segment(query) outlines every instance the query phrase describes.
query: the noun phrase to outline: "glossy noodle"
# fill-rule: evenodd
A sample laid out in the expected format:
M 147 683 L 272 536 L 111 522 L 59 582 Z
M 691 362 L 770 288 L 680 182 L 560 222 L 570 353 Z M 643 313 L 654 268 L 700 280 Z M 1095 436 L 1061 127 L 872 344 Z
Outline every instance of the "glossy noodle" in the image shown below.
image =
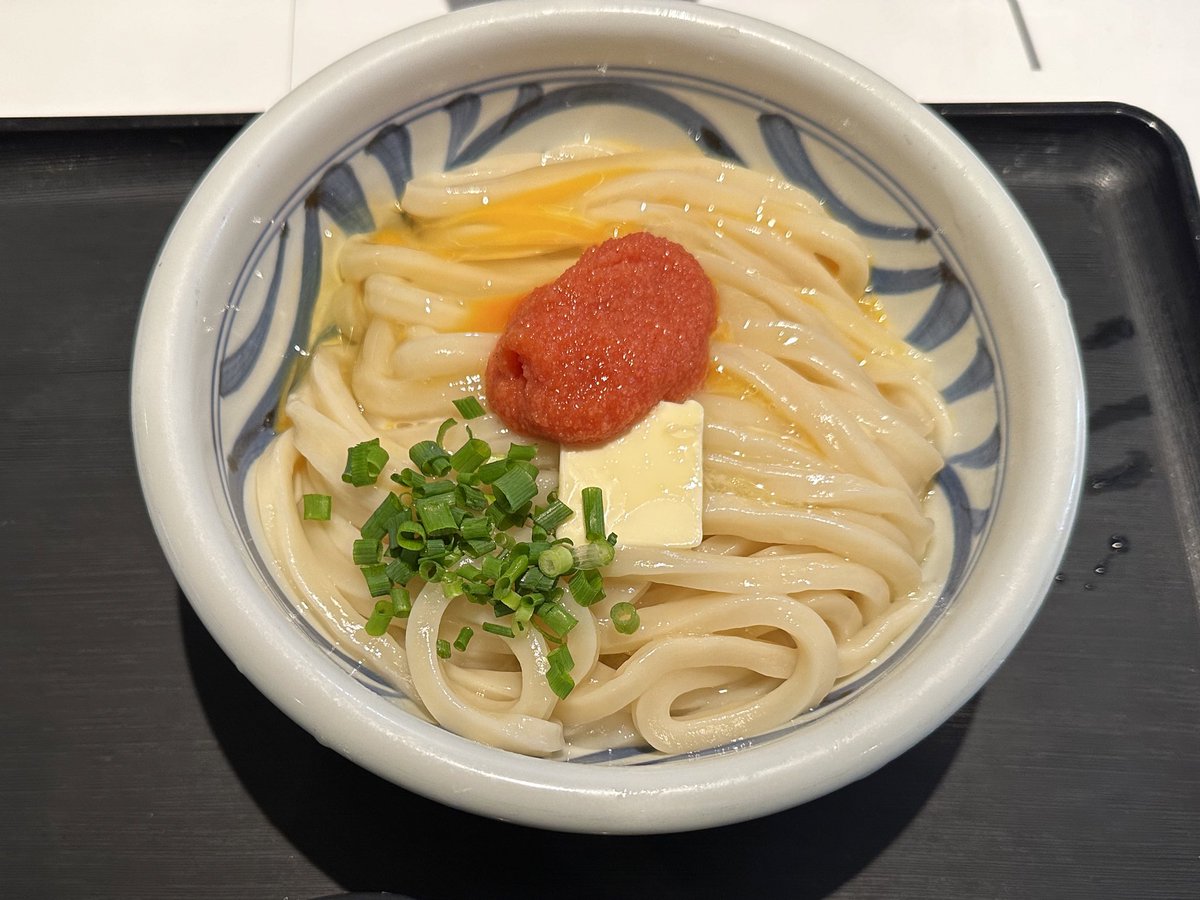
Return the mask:
M 864 241 L 828 215 L 810 195 L 774 177 L 687 152 L 607 150 L 591 146 L 563 148 L 551 155 L 502 158 L 469 171 L 417 178 L 407 187 L 396 221 L 372 235 L 350 239 L 339 255 L 340 286 L 328 291 L 321 314 L 336 323 L 340 337 L 320 344 L 282 411 L 286 426 L 255 465 L 253 499 L 281 581 L 330 638 L 418 701 L 435 721 L 466 737 L 525 754 L 560 756 L 605 747 L 644 743 L 668 753 L 702 750 L 779 727 L 820 704 L 838 682 L 864 670 L 927 611 L 934 591 L 922 582 L 922 564 L 933 530 L 922 504 L 950 433 L 944 406 L 928 380 L 928 362 L 893 333 L 869 291 L 870 263 Z M 703 544 L 691 550 L 621 547 L 605 573 L 606 599 L 586 609 L 562 599 L 579 622 L 568 637 L 577 687 L 562 701 L 544 678 L 550 646 L 534 628 L 512 639 L 481 632 L 492 611 L 429 585 L 415 595 L 412 614 L 376 639 L 362 630 L 374 604 L 347 550 L 416 442 L 433 438 L 456 398 L 482 396 L 487 359 L 515 299 L 557 276 L 590 245 L 640 230 L 678 241 L 697 258 L 717 288 L 719 323 L 712 340 L 710 374 L 696 398 L 705 408 Z M 340 481 L 347 447 L 376 436 L 392 457 L 377 488 L 353 488 Z M 328 523 L 302 520 L 298 498 L 309 492 L 332 494 L 335 514 Z M 542 441 L 536 460 L 542 494 L 557 487 L 558 447 Z M 628 636 L 613 630 L 608 610 L 622 600 L 638 606 L 641 628 Z M 503 423 L 490 414 L 470 422 L 475 435 L 501 448 L 510 440 Z M 437 638 L 452 640 L 465 624 L 477 632 L 467 651 L 442 660 L 435 652 Z M 466 439 L 460 424 L 447 443 Z

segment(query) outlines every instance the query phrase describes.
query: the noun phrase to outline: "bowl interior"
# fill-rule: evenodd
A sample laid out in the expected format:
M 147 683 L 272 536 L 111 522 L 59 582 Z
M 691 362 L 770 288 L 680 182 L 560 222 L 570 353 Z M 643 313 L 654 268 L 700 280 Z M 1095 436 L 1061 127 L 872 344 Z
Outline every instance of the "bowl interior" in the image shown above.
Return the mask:
M 203 542 L 220 558 L 237 562 L 224 585 L 202 576 L 189 551 L 163 540 L 186 591 L 217 639 L 263 690 L 317 735 L 384 776 L 446 801 L 495 816 L 531 777 L 545 796 L 514 817 L 536 824 L 582 790 L 599 798 L 580 830 L 663 830 L 728 822 L 808 799 L 877 767 L 944 719 L 990 674 L 1028 623 L 1051 578 L 1074 507 L 1082 449 L 1078 357 L 1051 271 L 1016 209 L 975 157 L 931 115 L 858 67 L 804 40 L 736 17 L 684 5 L 636 11 L 518 4 L 456 15 L 373 46 L 317 77 L 247 129 L 206 180 L 176 226 L 150 289 L 139 338 L 135 416 L 168 401 L 182 407 L 172 429 L 139 432 L 139 461 L 161 535 L 172 517 L 189 516 L 214 528 Z M 767 735 L 699 754 L 671 758 L 641 747 L 580 753 L 568 765 L 486 750 L 436 729 L 374 671 L 333 644 L 296 609 L 261 556 L 245 494 L 246 470 L 271 438 L 280 391 L 313 336 L 312 308 L 345 238 L 375 229 L 414 175 L 472 163 L 486 156 L 596 140 L 652 147 L 700 146 L 707 154 L 777 174 L 810 192 L 869 243 L 873 288 L 896 331 L 929 356 L 956 428 L 928 505 L 937 527 L 925 574 L 939 590 L 932 612 L 870 670 L 837 687 L 822 707 Z M 370 744 L 387 738 L 431 747 L 422 766 L 406 768 Z M 632 812 L 629 798 L 664 791 L 690 795 L 676 813 Z M 160 351 L 143 349 L 152 330 L 169 344 L 180 372 L 151 384 Z M 439 783 L 455 770 L 486 780 L 487 787 L 464 799 Z M 1039 490 L 1009 477 L 1031 463 L 1045 473 Z M 1029 561 L 1023 573 L 997 582 L 1011 552 Z M 278 675 L 288 664 L 306 667 L 297 685 L 282 687 Z M 810 774 L 781 788 L 794 764 L 810 765 Z M 1035 433 L 1040 410 L 1058 414 L 1054 427 Z M 239 630 L 247 620 L 271 622 L 249 638 Z M 731 802 L 728 788 L 758 784 Z

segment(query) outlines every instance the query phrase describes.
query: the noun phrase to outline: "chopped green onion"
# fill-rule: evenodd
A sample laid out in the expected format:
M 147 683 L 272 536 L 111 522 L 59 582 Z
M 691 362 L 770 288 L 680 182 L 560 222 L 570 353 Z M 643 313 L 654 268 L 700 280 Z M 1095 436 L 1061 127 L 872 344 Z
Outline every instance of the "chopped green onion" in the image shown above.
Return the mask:
M 473 557 L 483 557 L 496 549 L 497 545 L 495 541 L 487 539 L 466 540 L 467 546 Z
M 422 579 L 428 582 L 435 582 L 439 581 L 444 573 L 445 569 L 438 561 L 428 558 L 423 558 L 418 565 L 418 573 Z
M 518 552 L 514 549 L 513 554 L 506 563 L 504 567 L 504 576 L 515 580 L 520 578 L 529 567 L 530 563 L 528 554 L 523 552 Z
M 569 672 L 573 670 L 575 664 L 567 645 L 563 644 L 548 654 L 547 659 L 551 666 L 565 672 Z
M 567 672 L 555 667 L 551 667 L 546 674 L 547 683 L 553 692 L 561 699 L 566 699 L 575 687 L 575 682 L 572 676 Z
M 443 562 L 448 552 L 448 546 L 445 540 L 441 538 L 429 538 L 421 554 L 421 558 L 435 559 Z
M 544 511 L 534 516 L 534 523 L 547 531 L 552 533 L 574 515 L 574 511 L 559 500 L 555 499 Z
M 567 646 L 564 644 L 549 653 L 547 658 L 550 664 L 547 674 L 547 682 L 556 695 L 563 699 L 567 697 L 575 687 L 575 682 L 570 673 L 573 669 L 575 664 Z
M 488 461 L 491 455 L 491 448 L 485 441 L 476 438 L 469 440 L 457 451 L 450 458 L 451 465 L 454 470 L 461 473 L 473 473 L 479 466 Z
M 358 487 L 374 484 L 389 458 L 388 453 L 381 447 L 378 437 L 368 441 L 357 444 L 348 449 L 346 466 L 342 476 L 343 481 Z
M 386 632 L 391 620 L 396 616 L 396 607 L 391 599 L 383 599 L 376 602 L 372 613 L 365 624 L 364 629 L 368 635 L 375 637 L 382 636 Z
M 576 566 L 581 569 L 590 569 L 603 568 L 611 563 L 615 555 L 614 547 L 605 540 L 592 540 L 582 546 L 574 547 L 570 551 Z
M 486 518 L 480 517 L 474 517 L 472 518 L 465 518 L 460 525 L 460 533 L 464 540 L 471 541 L 488 539 L 491 533 L 491 524 Z
M 512 610 L 516 610 L 520 605 L 522 601 L 522 597 L 513 590 L 514 580 L 508 576 L 501 576 L 495 583 L 492 591 L 492 595 L 495 600 L 503 604 Z
M 465 509 L 473 511 L 480 511 L 486 509 L 488 505 L 488 501 L 486 495 L 476 487 L 472 485 L 463 483 L 461 479 L 456 491 L 460 503 Z
M 402 585 L 407 583 L 416 573 L 415 568 L 406 560 L 399 558 L 393 560 L 386 565 L 385 570 L 390 581 L 396 584 Z
M 444 446 L 444 439 L 449 430 L 457 424 L 456 420 L 452 418 L 448 418 L 440 425 L 436 438 L 436 443 L 440 446 Z
M 543 604 L 536 611 L 538 616 L 551 634 L 560 639 L 564 638 L 570 630 L 578 624 L 578 620 L 563 606 L 556 602 L 551 601 Z
M 424 484 L 426 480 L 423 475 L 413 469 L 405 468 L 400 473 L 395 473 L 391 476 L 392 480 L 401 485 L 413 489 Z
M 378 597 L 389 593 L 391 582 L 387 574 L 387 566 L 381 563 L 367 564 L 360 568 L 367 585 L 371 597 Z
M 412 603 L 410 593 L 405 587 L 395 586 L 390 589 L 389 595 L 395 609 L 395 617 L 402 618 L 407 618 L 411 615 Z
M 587 543 L 575 548 L 570 540 L 555 540 L 556 531 L 576 513 L 551 490 L 543 506 L 534 506 L 538 493 L 537 445 L 512 443 L 503 459 L 491 459 L 492 448 L 465 426 L 467 440 L 452 454 L 443 444 L 458 421 L 450 417 L 437 430 L 437 440 L 414 443 L 409 452 L 414 468 L 405 468 L 390 477 L 400 488 L 388 492 L 363 524 L 351 550 L 372 597 L 380 598 L 368 623 L 372 634 L 385 634 L 392 619 L 409 617 L 413 606 L 409 585 L 418 577 L 428 583 L 440 583 L 446 599 L 464 595 L 470 602 L 491 607 L 495 619 L 481 624 L 485 632 L 510 639 L 535 626 L 556 649 L 548 653 L 547 681 L 558 697 L 566 697 L 576 685 L 571 673 L 575 665 L 564 641 L 578 621 L 562 600 L 567 592 L 585 608 L 604 597 L 601 569 L 613 561 L 616 535 L 604 539 L 603 493 L 596 487 L 585 488 L 581 501 Z M 358 485 L 374 484 L 389 457 L 377 438 L 348 449 L 345 481 Z M 631 603 L 615 604 L 610 618 L 618 632 L 629 633 L 638 627 L 638 613 Z M 455 649 L 465 653 L 475 629 L 464 625 L 453 642 L 437 639 L 436 653 L 447 660 Z M 304 495 L 305 513 L 329 518 L 332 499 L 323 495 Z M 471 419 L 486 414 L 478 398 L 468 397 L 454 403 L 461 417 Z
M 614 604 L 610 612 L 611 621 L 616 631 L 625 635 L 630 635 L 637 631 L 640 625 L 640 618 L 637 608 L 631 603 L 622 601 Z
M 353 541 L 352 556 L 355 565 L 364 566 L 380 562 L 382 550 L 382 545 L 379 539 L 364 538 Z
M 486 605 L 490 600 L 491 587 L 484 582 L 476 581 L 464 581 L 463 584 L 464 591 L 471 602 Z
M 503 501 L 508 511 L 515 512 L 524 504 L 532 500 L 537 495 L 537 486 L 533 478 L 520 469 L 513 467 L 492 484 L 493 491 L 499 500 Z
M 389 490 L 383 499 L 363 524 L 360 530 L 361 537 L 377 539 L 382 537 L 388 530 L 387 525 L 390 520 L 403 511 L 399 497 Z
M 446 474 L 450 469 L 450 457 L 446 450 L 434 441 L 423 441 L 411 446 L 409 453 L 410 458 L 417 467 L 423 474 L 440 477 Z
M 562 544 L 557 544 L 538 555 L 538 567 L 542 573 L 548 577 L 553 578 L 566 573 L 573 567 L 574 561 L 570 548 Z
M 302 499 L 303 505 L 303 519 L 308 520 L 317 520 L 326 521 L 330 520 L 332 501 L 330 495 L 322 494 L 305 494 Z
M 524 593 L 539 593 L 547 591 L 553 588 L 555 584 L 555 578 L 546 576 L 538 566 L 534 566 L 527 569 L 517 583 Z
M 453 403 L 461 416 L 468 420 L 480 417 L 485 414 L 485 410 L 475 396 L 468 397 L 454 400 Z
M 439 497 L 429 500 L 419 501 L 416 505 L 417 513 L 425 529 L 426 534 L 430 536 L 441 536 L 453 534 L 458 530 L 458 526 L 451 511 L 450 501 Z
M 425 499 L 434 497 L 443 496 L 454 493 L 457 487 L 455 483 L 447 480 L 436 480 L 427 482 L 413 489 L 413 496 L 419 499 Z
M 519 460 L 508 460 L 509 469 L 518 469 L 526 473 L 532 479 L 536 481 L 539 471 L 537 467 L 531 461 Z
M 492 484 L 509 470 L 509 461 L 505 459 L 499 459 L 481 465 L 474 473 L 479 479 L 482 484 Z
M 521 545 L 529 556 L 531 561 L 535 563 L 542 553 L 550 549 L 552 544 L 543 538 L 539 539 L 535 538 L 529 542 Z
M 585 536 L 588 541 L 595 541 L 604 540 L 605 535 L 602 490 L 598 487 L 587 487 L 582 490 L 582 501 L 585 530 Z
M 526 445 L 511 443 L 507 453 L 506 458 L 510 460 L 523 461 L 532 461 L 536 456 L 538 448 L 534 445 Z
M 413 550 L 420 550 L 426 546 L 426 532 L 424 527 L 421 523 L 412 521 L 399 522 L 395 529 L 395 536 L 396 545 L 404 549 Z
M 478 581 L 482 575 L 482 570 L 478 567 L 470 563 L 465 563 L 456 570 L 456 574 L 469 581 Z
M 496 556 L 487 556 L 482 559 L 480 563 L 484 578 L 488 580 L 493 581 L 501 577 L 503 573 L 502 563 Z
M 523 630 L 531 620 L 534 614 L 536 605 L 531 596 L 523 599 L 519 608 L 514 611 L 514 621 L 517 626 Z
M 602 579 L 598 570 L 578 570 L 568 583 L 568 587 L 575 600 L 580 606 L 587 607 L 604 598 L 605 594 L 602 588 Z
M 502 547 L 511 546 L 511 539 L 507 532 L 508 529 L 520 524 L 519 520 L 510 512 L 504 509 L 500 503 L 494 501 L 484 513 L 496 530 L 494 538 Z

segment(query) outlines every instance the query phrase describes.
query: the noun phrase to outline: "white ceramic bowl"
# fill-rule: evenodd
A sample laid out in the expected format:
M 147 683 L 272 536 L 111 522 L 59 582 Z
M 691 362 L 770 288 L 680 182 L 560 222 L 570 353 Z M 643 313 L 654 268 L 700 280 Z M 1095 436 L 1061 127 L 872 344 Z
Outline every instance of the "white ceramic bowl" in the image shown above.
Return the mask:
M 251 681 L 317 739 L 387 779 L 448 804 L 497 818 L 564 830 L 622 833 L 685 830 L 744 820 L 807 801 L 874 771 L 929 733 L 981 687 L 1022 635 L 1052 582 L 1076 507 L 1084 451 L 1083 390 L 1075 337 L 1051 267 L 1018 209 L 984 165 L 937 117 L 862 67 L 799 36 L 748 19 L 690 4 L 534 2 L 519 0 L 454 13 L 377 42 L 318 74 L 250 125 L 213 166 L 182 211 L 156 264 L 138 330 L 133 380 L 133 418 L 138 463 L 155 528 L 184 591 L 215 638 Z M 935 609 L 889 660 L 802 721 L 758 739 L 679 759 L 628 755 L 566 762 L 527 758 L 462 739 L 411 715 L 371 673 L 357 668 L 297 615 L 248 536 L 241 492 L 246 467 L 267 440 L 281 372 L 307 322 L 323 236 L 368 230 L 408 175 L 487 153 L 594 134 L 654 143 L 690 137 L 715 153 L 778 169 L 822 198 L 829 209 L 869 239 L 876 261 L 875 288 L 910 341 L 929 351 L 961 432 L 937 488 L 943 524 L 941 574 L 947 586 Z

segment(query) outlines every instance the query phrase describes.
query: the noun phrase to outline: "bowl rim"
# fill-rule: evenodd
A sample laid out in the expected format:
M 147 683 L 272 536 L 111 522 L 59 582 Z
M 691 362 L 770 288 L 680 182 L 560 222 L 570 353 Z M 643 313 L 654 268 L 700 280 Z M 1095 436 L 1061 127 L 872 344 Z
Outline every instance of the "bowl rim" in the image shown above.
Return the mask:
M 980 689 L 1025 632 L 1050 588 L 1079 505 L 1085 447 L 1084 389 L 1077 342 L 1057 279 L 1033 231 L 1007 192 L 972 149 L 933 113 L 863 66 L 805 37 L 744 15 L 676 0 L 658 3 L 508 0 L 449 13 L 378 40 L 312 76 L 247 126 L 211 166 L 180 210 L 155 263 L 138 320 L 132 370 L 131 407 L 137 468 L 155 531 L 184 592 L 212 635 L 254 685 L 318 740 L 379 775 L 434 800 L 493 818 L 562 831 L 640 833 L 689 830 L 745 820 L 803 803 L 865 776 L 924 738 Z M 398 65 L 415 48 L 434 49 L 493 28 L 552 31 L 570 27 L 586 13 L 589 27 L 632 28 L 670 19 L 671 27 L 713 39 L 728 29 L 789 59 L 798 69 L 853 86 L 881 117 L 920 137 L 926 151 L 963 176 L 964 196 L 1001 226 L 998 241 L 1014 260 L 1013 284 L 1025 284 L 1036 320 L 1021 354 L 1047 378 L 1058 415 L 1032 451 L 1051 475 L 1035 487 L 1017 485 L 1039 539 L 1039 555 L 1016 568 L 1000 560 L 991 566 L 1005 598 L 935 667 L 928 655 L 907 657 L 884 681 L 804 729 L 809 739 L 786 738 L 754 749 L 742 765 L 730 766 L 731 752 L 671 765 L 612 768 L 530 758 L 477 744 L 410 716 L 356 682 L 314 647 L 302 645 L 287 620 L 262 619 L 247 556 L 230 541 L 220 513 L 194 480 L 204 464 L 188 431 L 196 427 L 180 398 L 196 391 L 177 364 L 178 351 L 197 336 L 197 315 L 208 264 L 221 241 L 234 241 L 227 219 L 243 180 L 254 176 L 266 150 L 278 150 L 295 124 L 333 108 L 353 82 Z M 894 690 L 906 670 L 906 694 Z M 1009 542 L 1028 549 L 1030 540 Z

